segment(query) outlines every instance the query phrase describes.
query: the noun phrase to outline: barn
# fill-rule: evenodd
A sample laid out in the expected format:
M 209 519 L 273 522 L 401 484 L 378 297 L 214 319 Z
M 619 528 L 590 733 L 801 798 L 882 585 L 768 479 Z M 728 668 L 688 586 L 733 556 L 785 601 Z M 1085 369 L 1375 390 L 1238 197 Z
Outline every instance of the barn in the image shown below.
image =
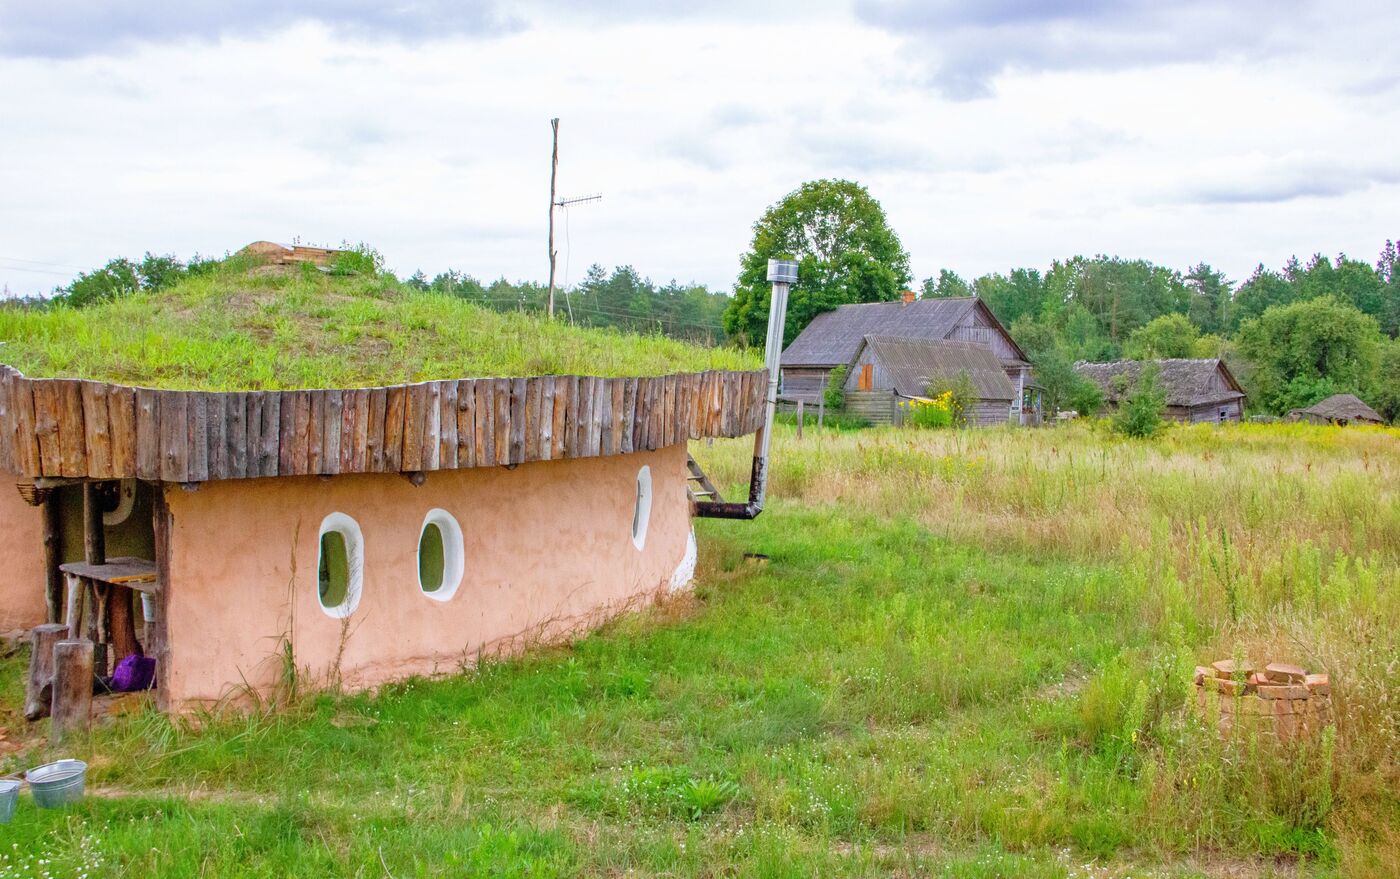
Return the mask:
M 841 366 L 852 372 L 869 336 L 967 343 L 990 351 L 1013 389 L 1003 417 L 988 418 L 999 423 L 1035 424 L 1040 422 L 1040 395 L 1033 379 L 1030 361 L 986 304 L 976 297 L 917 299 L 912 291 L 906 291 L 900 301 L 848 304 L 818 315 L 793 341 L 782 354 L 782 392 L 785 398 L 816 402 L 826 387 L 832 370 Z M 988 412 L 1002 401 L 990 397 L 981 401 Z M 859 375 L 856 392 L 876 389 L 859 387 Z M 997 386 L 996 393 L 1004 393 L 1004 388 Z
M 1331 424 L 1343 426 L 1355 424 L 1385 425 L 1384 418 L 1370 406 L 1353 394 L 1344 393 L 1330 396 L 1312 406 L 1289 411 L 1289 419 L 1293 421 L 1303 421 L 1319 424 Z
M 1115 409 L 1124 396 L 1137 383 L 1145 362 L 1155 365 L 1158 371 L 1158 380 L 1166 394 L 1166 417 L 1183 422 L 1221 422 L 1242 420 L 1246 394 L 1222 359 L 1163 359 L 1148 361 L 1123 360 L 1099 363 L 1080 362 L 1075 365 L 1076 372 L 1095 383 L 1103 390 L 1106 405 Z
M 951 387 L 965 376 L 975 394 L 976 400 L 967 416 L 968 426 L 982 427 L 1008 423 L 1012 403 L 1017 393 L 998 359 L 989 347 L 973 342 L 946 340 L 930 340 L 871 335 L 864 338 L 845 384 L 847 410 L 861 415 L 874 424 L 901 423 L 903 409 L 900 402 L 928 398 L 930 387 Z

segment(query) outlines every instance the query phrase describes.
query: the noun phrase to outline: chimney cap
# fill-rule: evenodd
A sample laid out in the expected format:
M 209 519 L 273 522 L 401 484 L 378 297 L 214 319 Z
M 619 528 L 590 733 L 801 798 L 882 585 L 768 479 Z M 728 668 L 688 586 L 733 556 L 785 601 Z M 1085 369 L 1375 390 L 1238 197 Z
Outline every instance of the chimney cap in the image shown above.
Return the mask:
M 773 283 L 784 283 L 788 284 L 795 283 L 798 279 L 798 262 L 790 260 L 769 259 L 768 263 L 767 280 Z
M 906 289 L 901 292 L 901 299 L 903 303 L 907 304 L 915 301 L 917 297 L 916 291 Z

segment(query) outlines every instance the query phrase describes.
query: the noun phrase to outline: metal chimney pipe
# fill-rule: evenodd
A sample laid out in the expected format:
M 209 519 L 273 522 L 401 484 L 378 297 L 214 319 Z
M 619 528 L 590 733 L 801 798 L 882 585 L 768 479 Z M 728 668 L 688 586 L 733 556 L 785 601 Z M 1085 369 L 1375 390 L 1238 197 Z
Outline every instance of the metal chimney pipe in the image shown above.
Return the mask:
M 767 278 L 772 285 L 764 362 L 768 372 L 765 419 L 755 437 L 755 447 L 751 475 L 749 499 L 747 503 L 707 501 L 696 503 L 696 516 L 705 517 L 750 520 L 762 512 L 766 498 L 766 486 L 772 427 L 774 419 L 780 378 L 780 359 L 784 340 L 786 307 L 791 284 L 797 281 L 798 265 L 795 261 L 769 259 Z

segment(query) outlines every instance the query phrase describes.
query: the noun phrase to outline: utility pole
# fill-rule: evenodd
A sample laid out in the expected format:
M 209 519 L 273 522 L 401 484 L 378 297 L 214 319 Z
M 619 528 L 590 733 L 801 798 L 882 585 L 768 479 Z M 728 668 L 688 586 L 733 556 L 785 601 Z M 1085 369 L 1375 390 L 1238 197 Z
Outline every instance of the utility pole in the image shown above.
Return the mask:
M 548 244 L 549 269 L 548 317 L 553 319 L 555 308 L 555 279 L 557 252 L 554 247 L 554 208 L 565 207 L 575 204 L 600 200 L 602 196 L 598 194 L 562 199 L 556 197 L 556 186 L 558 159 L 558 140 L 559 118 L 555 117 L 551 121 L 553 139 L 551 165 Z
M 555 117 L 551 121 L 553 140 L 551 165 L 548 245 L 549 269 L 548 316 L 551 320 L 554 316 L 555 296 L 555 273 L 557 252 L 554 247 L 554 211 L 556 198 L 555 193 L 558 159 L 558 140 L 559 118 Z

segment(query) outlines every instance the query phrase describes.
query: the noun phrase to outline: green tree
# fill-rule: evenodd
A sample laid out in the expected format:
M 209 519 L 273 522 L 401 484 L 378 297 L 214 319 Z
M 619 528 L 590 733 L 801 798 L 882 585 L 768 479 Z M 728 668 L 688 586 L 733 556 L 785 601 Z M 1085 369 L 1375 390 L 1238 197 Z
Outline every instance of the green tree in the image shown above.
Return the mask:
M 1400 423 L 1400 340 L 1389 340 L 1383 344 L 1380 353 L 1373 400 L 1376 410 L 1393 423 Z
M 890 227 L 880 204 L 859 183 L 843 180 L 809 181 L 768 209 L 755 224 L 751 247 L 741 258 L 741 268 L 734 295 L 723 316 L 724 328 L 731 336 L 742 337 L 755 346 L 764 342 L 771 290 L 766 277 L 769 258 L 790 258 L 799 261 L 799 281 L 791 287 L 784 343 L 790 342 L 816 315 L 848 303 L 895 300 L 910 281 L 909 256 Z
M 186 275 L 186 267 L 173 254 L 159 255 L 147 251 L 137 269 L 142 289 L 154 291 L 163 289 L 175 283 Z
M 940 270 L 937 280 L 930 278 L 924 279 L 922 298 L 950 298 L 967 297 L 973 295 L 973 290 L 965 280 L 955 272 L 946 268 Z
M 1218 334 L 1228 330 L 1232 298 L 1232 284 L 1224 275 L 1203 262 L 1191 268 L 1183 278 L 1191 295 L 1188 312 L 1191 322 L 1204 334 Z
M 1350 304 L 1328 296 L 1268 308 L 1260 317 L 1244 321 L 1237 339 L 1241 355 L 1253 364 L 1253 401 L 1272 413 L 1281 414 L 1296 406 L 1316 401 L 1299 402 L 1325 386 L 1333 392 L 1347 391 L 1365 397 L 1377 371 L 1381 335 L 1376 320 Z
M 1103 407 L 1104 397 L 1101 388 L 1075 371 L 1072 361 L 1059 349 L 1051 348 L 1032 356 L 1036 380 L 1043 390 L 1046 419 L 1053 419 L 1058 412 L 1072 410 L 1084 416 L 1094 415 Z
M 139 267 L 126 258 L 117 258 L 109 261 L 104 267 L 88 273 L 81 273 L 62 294 L 67 303 L 75 307 L 81 307 L 134 294 L 141 288 Z
M 1124 347 L 1124 355 L 1132 359 L 1185 358 L 1192 356 L 1194 344 L 1199 336 L 1199 330 L 1185 314 L 1169 313 L 1155 318 L 1143 326 L 1133 331 Z
M 1144 364 L 1136 381 L 1123 397 L 1113 419 L 1114 429 L 1123 435 L 1138 438 L 1152 437 L 1161 429 L 1166 406 L 1166 395 L 1160 384 L 1156 365 Z

